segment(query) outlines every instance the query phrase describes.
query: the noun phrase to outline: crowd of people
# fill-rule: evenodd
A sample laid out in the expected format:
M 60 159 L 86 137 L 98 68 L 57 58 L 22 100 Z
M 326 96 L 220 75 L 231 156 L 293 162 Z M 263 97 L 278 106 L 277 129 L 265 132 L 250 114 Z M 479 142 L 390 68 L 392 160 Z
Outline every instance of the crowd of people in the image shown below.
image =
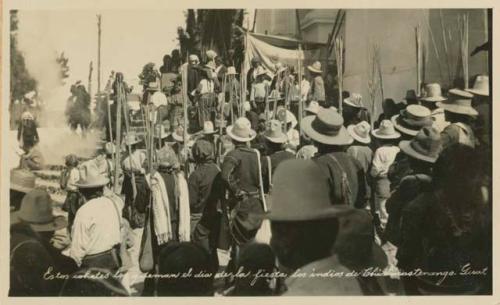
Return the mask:
M 225 67 L 215 52 L 209 50 L 203 66 L 196 55 L 190 55 L 186 78 L 172 76 L 167 86 L 161 74 L 145 81 L 143 104 L 159 111 L 157 127 L 145 136 L 131 130 L 123 134 L 123 143 L 103 142 L 94 159 L 82 160 L 75 155 L 68 155 L 60 183 L 67 193 L 63 208 L 68 217 L 53 216 L 53 203 L 47 192 L 35 188 L 35 176 L 25 168 L 11 170 L 11 216 L 10 295 L 82 295 L 127 296 L 131 290 L 117 276 L 137 267 L 146 275 L 142 296 L 172 296 L 387 295 L 392 294 L 425 295 L 487 294 L 492 292 L 491 187 L 491 104 L 488 75 L 478 75 L 470 89 L 449 89 L 444 95 L 438 83 L 423 84 L 420 96 L 410 89 L 404 102 L 383 101 L 383 112 L 377 120 L 371 119 L 360 94 L 345 92 L 341 112 L 326 97 L 320 61 L 307 66 L 308 73 L 300 76 L 289 68 L 277 63 L 275 74 L 266 70 L 255 57 L 246 77 L 247 89 L 243 100 L 235 67 Z M 182 101 L 182 81 L 187 81 L 188 101 Z M 182 109 L 189 106 L 188 118 L 184 118 Z M 114 159 L 119 149 L 123 156 L 118 162 Z M 66 229 L 68 238 L 55 233 Z

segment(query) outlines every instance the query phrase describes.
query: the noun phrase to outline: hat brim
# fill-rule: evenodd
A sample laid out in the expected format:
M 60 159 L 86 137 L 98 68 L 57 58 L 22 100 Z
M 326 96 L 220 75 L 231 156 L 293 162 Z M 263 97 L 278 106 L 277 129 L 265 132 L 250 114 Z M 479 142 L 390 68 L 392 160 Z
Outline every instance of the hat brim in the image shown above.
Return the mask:
M 23 220 L 19 217 L 20 211 L 13 212 L 10 217 L 11 221 L 12 224 L 24 222 L 23 223 L 29 224 L 32 229 L 37 232 L 45 232 L 56 231 L 61 229 L 67 227 L 68 223 L 65 217 L 63 216 L 54 216 L 53 220 L 51 222 L 40 224 L 27 222 Z
M 422 154 L 413 149 L 411 145 L 411 141 L 410 141 L 404 140 L 406 141 L 401 141 L 399 144 L 399 148 L 406 154 L 416 159 L 427 162 L 431 163 L 435 163 L 438 158 L 438 156 L 434 157 L 430 157 Z
M 428 97 L 430 98 L 424 97 L 420 98 L 421 101 L 434 102 L 440 102 L 445 100 L 448 99 L 442 96 L 437 96 L 439 97 Z
M 349 125 L 347 128 L 347 130 L 351 137 L 355 140 L 362 143 L 367 144 L 371 143 L 371 139 L 369 136 L 365 138 L 364 138 L 360 136 L 354 132 L 355 125 Z
M 397 118 L 401 115 L 397 114 L 399 115 L 394 115 L 391 119 L 392 122 L 396 129 L 402 133 L 406 135 L 415 136 L 418 134 L 419 130 L 415 130 L 409 129 L 405 127 L 400 125 L 397 121 Z
M 388 135 L 381 134 L 378 132 L 379 130 L 380 129 L 376 129 L 371 131 L 372 136 L 379 139 L 399 139 L 401 136 L 401 134 L 397 131 L 396 130 L 394 134 Z
M 341 126 L 338 134 L 334 136 L 330 136 L 322 134 L 318 132 L 312 128 L 312 122 L 315 118 L 315 116 L 308 116 L 303 118 L 301 122 L 301 127 L 304 132 L 312 139 L 320 143 L 328 145 L 338 145 L 340 146 L 345 145 L 349 145 L 353 143 L 353 138 L 349 134 L 344 126 Z
M 98 180 L 91 183 L 84 183 L 76 182 L 75 185 L 78 188 L 92 188 L 99 187 L 107 185 L 110 181 L 108 178 L 104 177 L 100 177 Z
M 318 73 L 322 73 L 322 70 L 315 69 L 314 67 L 310 66 L 309 66 L 306 68 L 312 72 Z
M 279 213 L 271 209 L 268 213 L 262 215 L 263 218 L 268 219 L 272 221 L 302 221 L 317 220 L 340 217 L 348 215 L 354 211 L 353 208 L 346 205 L 332 205 L 326 209 L 316 210 L 309 210 L 305 209 L 300 211 L 290 210 L 291 209 L 283 210 Z
M 14 190 L 19 192 L 28 193 L 34 189 L 34 188 L 27 187 L 13 183 L 11 181 L 10 185 L 10 189 Z
M 254 130 L 250 130 L 250 137 L 246 138 L 240 137 L 236 135 L 232 132 L 233 126 L 231 125 L 226 128 L 226 130 L 227 134 L 233 139 L 240 142 L 247 142 L 252 140 L 256 137 L 256 133 Z
M 489 96 L 489 91 L 485 90 L 466 89 L 465 90 L 476 95 L 485 96 Z
M 474 108 L 470 107 L 457 105 L 444 103 L 439 102 L 438 104 L 437 102 L 437 106 L 447 111 L 459 114 L 467 115 L 472 116 L 476 116 L 479 114 L 478 113 Z
M 352 107 L 357 108 L 364 108 L 360 105 L 357 105 L 353 103 L 348 99 L 343 99 L 343 103 Z
M 283 134 L 282 136 L 278 137 L 271 137 L 264 134 L 264 137 L 268 140 L 273 143 L 286 143 L 288 141 L 288 137 L 287 136 Z
M 184 138 L 183 136 L 179 136 L 177 133 L 173 133 L 172 136 L 173 139 L 178 142 L 184 142 Z M 188 137 L 189 139 L 189 136 Z
M 202 134 L 207 135 L 213 134 L 217 133 L 217 130 L 212 130 L 214 131 L 203 131 Z

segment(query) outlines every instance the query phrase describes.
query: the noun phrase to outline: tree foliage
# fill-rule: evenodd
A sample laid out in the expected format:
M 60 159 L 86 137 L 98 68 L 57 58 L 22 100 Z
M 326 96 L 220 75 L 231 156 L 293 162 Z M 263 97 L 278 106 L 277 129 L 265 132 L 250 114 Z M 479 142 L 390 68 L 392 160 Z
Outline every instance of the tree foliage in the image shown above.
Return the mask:
M 17 11 L 13 9 L 10 13 L 10 91 L 11 101 L 22 99 L 25 93 L 35 90 L 37 86 L 37 81 L 30 74 L 26 67 L 25 59 L 22 53 L 18 48 L 17 38 L 18 20 Z

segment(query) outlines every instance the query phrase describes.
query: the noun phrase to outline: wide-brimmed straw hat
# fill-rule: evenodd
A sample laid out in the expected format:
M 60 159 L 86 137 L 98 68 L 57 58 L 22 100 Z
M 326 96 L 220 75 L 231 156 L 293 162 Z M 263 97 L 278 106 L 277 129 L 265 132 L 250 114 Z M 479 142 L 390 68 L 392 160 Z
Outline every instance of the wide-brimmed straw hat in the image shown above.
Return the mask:
M 138 137 L 136 133 L 132 132 L 130 132 L 125 136 L 124 141 L 126 145 L 133 145 L 142 142 L 142 140 Z
M 397 131 L 396 131 L 393 123 L 389 120 L 383 120 L 380 124 L 379 128 L 376 129 L 372 131 L 372 135 L 377 138 L 380 139 L 397 139 L 401 137 L 401 134 Z
M 233 66 L 229 66 L 227 69 L 226 75 L 237 75 L 236 68 Z
M 441 138 L 439 131 L 430 125 L 429 127 L 422 128 L 414 138 L 410 141 L 401 141 L 399 144 L 400 149 L 406 154 L 416 159 L 432 163 L 436 162 L 439 156 L 441 149 L 442 145 Z
M 450 89 L 448 92 L 449 99 L 445 101 L 435 104 L 439 107 L 447 111 L 454 113 L 472 116 L 477 116 L 478 112 L 472 107 L 472 101 L 473 95 L 466 91 L 458 89 Z
M 268 127 L 264 133 L 264 137 L 270 141 L 274 143 L 283 143 L 287 142 L 288 139 L 286 134 L 284 133 L 282 129 L 282 125 L 281 121 L 277 120 L 271 120 L 269 123 Z
M 281 121 L 285 121 L 285 115 L 286 117 L 286 124 L 291 124 L 291 128 L 294 128 L 298 123 L 298 122 L 295 116 L 292 112 L 287 109 L 285 111 L 285 108 L 281 106 L 277 109 L 277 118 Z
M 355 125 L 348 125 L 347 130 L 352 137 L 357 141 L 361 143 L 368 144 L 371 142 L 370 134 L 370 130 L 371 128 L 369 123 L 365 121 L 361 121 L 361 122 Z
M 205 121 L 204 123 L 203 130 L 203 134 L 212 134 L 216 133 L 215 128 L 214 130 L 214 126 L 212 122 L 213 121 Z
M 273 187 L 271 195 L 272 206 L 270 212 L 265 216 L 272 221 L 303 221 L 333 218 L 349 214 L 354 210 L 346 205 L 332 205 L 329 195 L 329 186 L 327 178 L 317 164 L 313 160 L 293 159 L 289 159 L 280 164 L 273 176 Z
M 80 180 L 75 183 L 77 188 L 93 188 L 105 186 L 109 183 L 109 179 L 100 173 L 96 167 L 89 164 L 85 164 L 80 167 L 79 173 L 80 171 Z
M 478 75 L 475 80 L 473 88 L 469 89 L 466 89 L 467 91 L 477 95 L 485 96 L 489 96 L 489 76 L 485 75 Z
M 305 111 L 315 114 L 317 114 L 319 110 L 320 106 L 318 102 L 316 101 L 311 101 L 307 107 L 306 106 Z
M 53 215 L 53 202 L 49 195 L 45 190 L 39 189 L 34 189 L 26 194 L 22 199 L 19 211 L 15 212 L 10 216 L 13 223 L 23 222 L 30 225 L 33 230 L 37 232 L 56 231 L 67 226 L 67 220 L 62 216 L 57 216 Z
M 184 130 L 183 126 L 180 125 L 176 128 L 174 133 L 172 133 L 172 138 L 176 141 L 181 143 L 184 142 Z M 188 133 L 188 141 L 190 137 L 190 136 Z
M 35 187 L 36 176 L 28 170 L 18 169 L 12 169 L 10 172 L 10 189 L 20 192 L 27 193 L 34 189 Z
M 352 93 L 349 97 L 344 99 L 343 102 L 348 105 L 355 108 L 363 108 L 364 106 L 362 102 L 362 94 Z
M 312 72 L 317 73 L 322 73 L 321 67 L 321 63 L 318 61 L 314 62 L 311 66 L 310 64 L 307 68 Z
M 266 69 L 261 66 L 260 65 L 257 69 L 256 75 L 258 76 L 263 75 L 267 75 L 267 73 Z
M 419 105 L 409 105 L 397 115 L 394 115 L 391 120 L 397 130 L 407 135 L 415 136 L 422 127 L 429 126 L 433 125 L 433 120 L 431 115 L 431 111 L 427 108 L 423 106 Z
M 250 122 L 247 118 L 243 117 L 239 117 L 241 118 L 236 119 L 233 125 L 228 126 L 226 129 L 228 135 L 233 139 L 240 142 L 246 142 L 250 141 L 255 138 L 256 134 L 256 132 L 255 131 L 251 129 L 251 124 Z
M 446 100 L 446 99 L 447 98 L 443 97 L 441 88 L 440 84 L 436 83 L 430 83 L 424 86 L 423 96 L 419 100 L 430 102 L 438 102 Z
M 302 119 L 301 123 L 301 127 L 305 134 L 317 142 L 329 145 L 348 145 L 352 143 L 353 139 L 349 134 L 343 124 L 344 121 L 341 115 L 333 108 L 320 108 L 317 115 L 313 116 L 308 116 Z

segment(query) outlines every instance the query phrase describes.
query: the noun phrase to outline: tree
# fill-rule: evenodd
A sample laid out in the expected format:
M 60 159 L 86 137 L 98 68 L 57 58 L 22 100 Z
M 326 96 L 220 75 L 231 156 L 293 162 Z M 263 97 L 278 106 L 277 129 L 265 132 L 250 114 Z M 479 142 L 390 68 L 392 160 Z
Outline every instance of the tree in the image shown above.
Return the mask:
M 11 10 L 10 13 L 10 96 L 11 102 L 22 99 L 25 93 L 36 90 L 37 86 L 37 81 L 32 77 L 27 69 L 23 53 L 18 49 L 17 38 L 18 21 L 17 10 Z

